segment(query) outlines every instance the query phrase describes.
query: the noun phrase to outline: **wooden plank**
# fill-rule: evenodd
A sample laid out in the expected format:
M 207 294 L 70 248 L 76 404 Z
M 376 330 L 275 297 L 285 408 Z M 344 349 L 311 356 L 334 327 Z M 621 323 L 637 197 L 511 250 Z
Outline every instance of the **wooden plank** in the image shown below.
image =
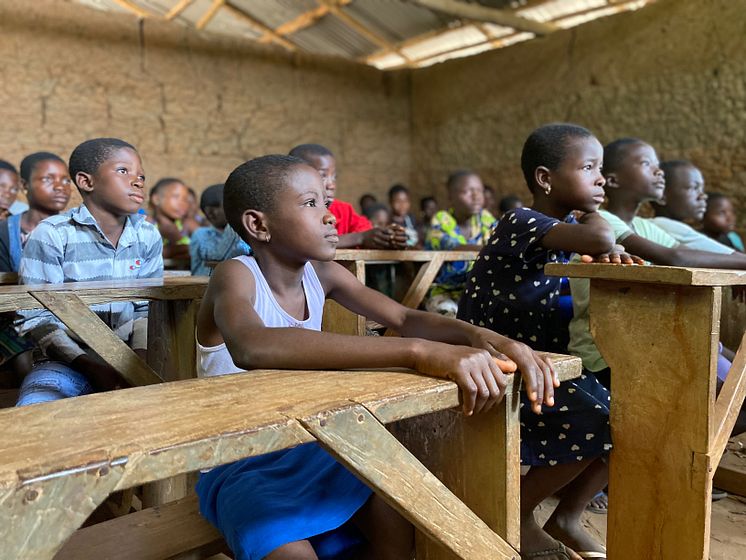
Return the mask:
M 123 341 L 75 294 L 71 292 L 29 292 L 33 296 L 58 318 L 87 345 L 118 372 L 129 384 L 136 386 L 154 384 L 162 382 L 161 378 Z
M 746 285 L 746 270 L 735 270 L 696 268 L 649 265 L 643 266 L 636 265 L 590 264 L 580 263 L 558 264 L 545 265 L 545 274 L 552 276 L 563 276 L 577 278 L 594 278 L 607 280 L 628 281 L 643 283 L 653 283 L 689 286 L 725 286 Z
M 417 309 L 430 288 L 440 269 L 444 261 L 442 255 L 437 254 L 434 258 L 421 266 L 417 274 L 405 295 L 402 301 L 402 305 L 413 309 Z M 387 329 L 384 336 L 396 336 L 396 333 L 391 329 Z
M 444 261 L 453 261 L 476 260 L 479 251 L 471 250 L 437 251 L 417 250 L 380 250 L 358 249 L 340 249 L 336 251 L 335 258 L 336 261 L 351 261 L 362 260 L 367 262 L 374 261 L 426 262 L 434 259 L 438 255 L 442 255 Z
M 732 288 L 725 288 L 723 292 L 722 303 L 722 309 L 720 325 L 720 334 L 721 342 L 728 348 L 735 350 L 739 345 L 746 329 L 746 303 L 733 298 L 732 292 Z
M 274 30 L 255 18 L 238 6 L 227 0 L 224 4 L 225 8 L 237 18 L 256 30 L 271 38 L 272 42 L 277 44 L 294 53 L 297 49 L 296 45 L 284 37 L 277 34 Z
M 530 32 L 542 36 L 561 29 L 555 25 L 522 17 L 510 11 L 474 4 L 469 4 L 452 0 L 413 0 L 418 4 L 427 8 L 469 20 L 488 22 L 522 31 Z
M 186 9 L 192 4 L 193 4 L 195 0 L 179 0 L 179 2 L 172 7 L 165 16 L 165 19 L 168 21 L 172 20 L 178 16 Z
M 4 285 L 8 284 L 12 285 L 14 284 L 18 284 L 18 277 L 17 273 L 13 272 L 0 272 L 0 285 Z
M 225 0 L 212 0 L 211 4 L 205 12 L 195 24 L 196 29 L 201 30 L 205 28 L 214 17 L 220 8 L 225 5 Z
M 373 417 L 366 408 L 358 405 L 305 418 L 300 421 L 334 457 L 365 482 L 420 530 L 465 560 L 491 558 L 518 560 L 518 553 L 460 501 Z
M 736 495 L 746 497 L 746 453 L 742 450 L 746 449 L 746 434 L 742 434 L 731 439 L 736 446 L 742 448 L 738 451 L 726 451 L 714 476 L 714 486 Z
M 130 0 L 111 0 L 116 4 L 120 6 L 134 15 L 141 19 L 144 19 L 152 16 L 153 14 L 144 9 Z
M 613 447 L 610 460 L 609 509 L 607 546 L 609 559 L 643 558 L 650 560 L 702 560 L 708 558 L 712 469 L 708 456 L 713 436 L 712 420 L 715 390 L 720 289 L 593 280 L 591 284 L 590 305 L 591 330 L 598 347 L 613 372 L 611 420 Z
M 84 528 L 76 531 L 53 560 L 79 560 L 84 558 L 114 560 L 161 560 L 186 552 L 191 551 L 222 540 L 220 533 L 205 519 L 199 514 L 197 498 L 193 496 L 166 505 L 147 509 Z
M 711 464 L 715 465 L 719 463 L 737 420 L 746 395 L 746 335 L 744 335 L 738 352 L 715 404 L 714 417 L 714 430 L 715 436 L 711 444 L 710 455 Z

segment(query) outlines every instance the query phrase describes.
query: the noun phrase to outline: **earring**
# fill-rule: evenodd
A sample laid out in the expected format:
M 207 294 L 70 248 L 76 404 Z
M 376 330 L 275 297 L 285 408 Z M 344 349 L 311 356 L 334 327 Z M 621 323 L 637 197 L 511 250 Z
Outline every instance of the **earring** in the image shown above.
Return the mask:
M 548 185 L 545 190 L 545 195 L 548 196 L 550 195 L 551 191 L 551 185 Z
M 271 238 L 271 236 L 268 232 L 264 240 L 267 243 L 269 243 Z

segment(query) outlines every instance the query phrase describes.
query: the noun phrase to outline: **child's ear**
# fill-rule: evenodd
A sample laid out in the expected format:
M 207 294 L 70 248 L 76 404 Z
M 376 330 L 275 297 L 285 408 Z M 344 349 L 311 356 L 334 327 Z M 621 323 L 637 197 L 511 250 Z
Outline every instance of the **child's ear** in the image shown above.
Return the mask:
M 248 234 L 250 238 L 262 242 L 268 242 L 270 238 L 270 234 L 267 225 L 267 220 L 265 214 L 259 211 L 252 209 L 250 209 L 245 211 L 242 217 L 242 224 L 245 230 Z
M 545 194 L 549 194 L 551 191 L 551 173 L 549 169 L 543 166 L 538 166 L 534 172 L 534 179 L 536 184 Z
M 610 174 L 604 176 L 606 181 L 604 187 L 605 188 L 610 188 L 615 189 L 619 187 L 618 179 L 617 178 L 615 174 L 616 173 L 608 173 Z
M 94 190 L 92 178 L 90 174 L 80 171 L 76 175 L 74 179 L 75 184 L 79 187 L 80 190 L 89 193 Z
M 20 178 L 22 179 L 19 179 L 19 184 L 21 189 L 27 197 L 28 195 L 29 187 L 29 183 L 24 179 Z

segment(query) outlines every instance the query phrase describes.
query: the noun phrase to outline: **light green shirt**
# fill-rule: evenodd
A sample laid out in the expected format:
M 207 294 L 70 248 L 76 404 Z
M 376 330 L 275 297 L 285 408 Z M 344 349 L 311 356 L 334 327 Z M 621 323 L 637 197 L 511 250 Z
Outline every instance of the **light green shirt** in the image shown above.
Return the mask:
M 591 335 L 588 310 L 590 297 L 589 293 L 590 283 L 589 279 L 576 279 L 570 278 L 569 282 L 571 290 L 573 306 L 573 317 L 569 325 L 570 341 L 568 345 L 568 352 L 582 359 L 583 367 L 593 372 L 598 372 L 608 367 L 597 348 Z M 633 218 L 631 227 L 618 217 L 604 210 L 600 210 L 599 214 L 612 226 L 617 243 L 622 243 L 625 238 L 634 233 L 648 240 L 670 248 L 678 246 L 679 242 L 651 220 L 638 217 Z M 577 255 L 572 262 L 580 260 Z
M 680 243 L 690 249 L 722 254 L 733 254 L 735 250 L 701 233 L 685 223 L 680 221 L 665 217 L 659 216 L 650 220 L 664 230 L 673 237 Z

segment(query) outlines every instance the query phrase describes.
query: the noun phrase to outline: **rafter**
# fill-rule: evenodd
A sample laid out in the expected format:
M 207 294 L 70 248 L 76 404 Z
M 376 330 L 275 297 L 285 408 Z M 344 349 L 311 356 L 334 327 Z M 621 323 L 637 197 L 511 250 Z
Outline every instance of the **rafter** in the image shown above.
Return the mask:
M 553 32 L 561 28 L 554 25 L 524 18 L 510 11 L 491 8 L 477 4 L 468 4 L 455 0 L 414 0 L 414 2 L 424 7 L 465 19 L 487 22 L 513 28 L 518 31 L 525 31 L 540 35 L 545 35 Z
M 225 0 L 213 0 L 212 3 L 207 10 L 200 19 L 196 22 L 195 27 L 199 30 L 203 30 L 214 17 L 220 8 L 225 4 Z
M 271 41 L 276 43 L 282 46 L 291 52 L 295 52 L 298 48 L 293 43 L 278 34 L 271 28 L 253 17 L 242 9 L 233 4 L 229 1 L 225 1 L 224 4 L 225 8 L 231 12 L 236 17 L 263 34 L 270 37 Z
M 165 19 L 169 21 L 172 20 L 182 13 L 182 12 L 192 4 L 193 4 L 195 0 L 180 0 L 177 4 L 173 6 L 165 16 Z
M 137 16 L 138 18 L 143 19 L 153 16 L 153 14 L 139 6 L 129 0 L 113 0 L 116 4 L 120 6 Z

